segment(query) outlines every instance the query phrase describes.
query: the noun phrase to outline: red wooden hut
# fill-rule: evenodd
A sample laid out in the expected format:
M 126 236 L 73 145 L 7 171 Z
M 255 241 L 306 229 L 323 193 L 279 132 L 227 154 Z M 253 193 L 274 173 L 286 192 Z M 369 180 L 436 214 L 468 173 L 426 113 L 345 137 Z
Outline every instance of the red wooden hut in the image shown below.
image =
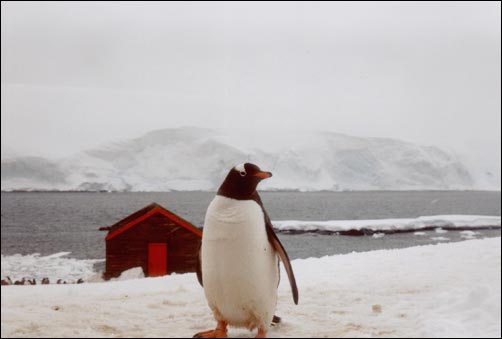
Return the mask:
M 194 272 L 196 267 L 196 259 L 202 236 L 202 232 L 192 224 L 164 208 L 156 203 L 152 203 L 111 226 L 106 228 L 109 232 L 106 238 L 106 270 L 104 275 L 106 279 L 117 277 L 124 271 L 136 267 L 142 267 L 145 276 L 159 276 L 172 273 Z

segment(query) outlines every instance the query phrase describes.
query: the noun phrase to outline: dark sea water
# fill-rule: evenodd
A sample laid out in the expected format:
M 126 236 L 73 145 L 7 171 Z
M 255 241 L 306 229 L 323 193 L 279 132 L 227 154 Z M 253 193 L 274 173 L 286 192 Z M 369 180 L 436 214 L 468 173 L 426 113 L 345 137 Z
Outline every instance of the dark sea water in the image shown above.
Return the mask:
M 101 259 L 105 257 L 105 232 L 99 231 L 98 227 L 110 225 L 152 202 L 156 202 L 198 226 L 202 226 L 206 208 L 215 193 L 201 192 L 134 193 L 52 192 L 1 192 L 1 254 L 5 255 L 38 253 L 45 255 L 61 252 L 71 252 L 70 257 L 81 259 Z M 261 193 L 266 208 L 273 220 L 329 220 L 401 218 L 410 218 L 429 215 L 456 214 L 465 214 L 501 216 L 501 192 L 453 191 L 388 192 L 320 192 L 310 193 L 288 192 L 265 192 Z M 352 236 L 311 234 L 279 235 L 292 259 L 388 248 L 398 248 L 439 242 L 464 240 L 459 231 L 451 231 L 440 234 L 430 231 L 420 237 L 411 233 L 386 235 L 380 238 L 369 236 Z M 477 238 L 500 236 L 499 230 L 481 230 Z

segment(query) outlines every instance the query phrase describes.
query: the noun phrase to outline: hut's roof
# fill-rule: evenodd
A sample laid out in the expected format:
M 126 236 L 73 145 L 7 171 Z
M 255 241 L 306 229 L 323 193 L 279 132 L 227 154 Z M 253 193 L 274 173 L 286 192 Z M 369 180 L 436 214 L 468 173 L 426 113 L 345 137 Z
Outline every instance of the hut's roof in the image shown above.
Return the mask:
M 198 228 L 189 222 L 171 212 L 160 205 L 156 203 L 151 203 L 151 204 L 139 210 L 109 227 L 109 232 L 105 240 L 109 240 L 118 235 L 133 227 L 142 221 L 153 215 L 158 213 L 163 215 L 169 219 L 190 231 L 195 234 L 201 237 L 202 233 Z

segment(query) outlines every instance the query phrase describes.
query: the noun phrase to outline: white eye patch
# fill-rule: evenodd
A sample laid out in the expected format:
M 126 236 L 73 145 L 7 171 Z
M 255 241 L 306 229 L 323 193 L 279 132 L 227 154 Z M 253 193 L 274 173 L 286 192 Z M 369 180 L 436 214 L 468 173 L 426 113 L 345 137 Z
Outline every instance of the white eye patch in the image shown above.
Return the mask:
M 237 165 L 234 167 L 235 170 L 239 172 L 241 176 L 245 176 L 247 173 L 245 169 L 244 163 Z

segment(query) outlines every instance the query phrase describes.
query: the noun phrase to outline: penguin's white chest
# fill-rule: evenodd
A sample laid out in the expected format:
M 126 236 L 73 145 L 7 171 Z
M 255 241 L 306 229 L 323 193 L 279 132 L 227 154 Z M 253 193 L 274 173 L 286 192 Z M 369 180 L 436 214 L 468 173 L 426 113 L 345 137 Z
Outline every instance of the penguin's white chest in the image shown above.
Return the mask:
M 207 211 L 204 225 L 201 254 L 204 291 L 209 304 L 217 320 L 223 320 L 232 325 L 250 327 L 268 327 L 274 314 L 277 297 L 277 287 L 279 277 L 277 255 L 268 241 L 266 231 L 263 212 L 260 206 L 253 200 L 236 200 L 217 195 L 211 203 Z

